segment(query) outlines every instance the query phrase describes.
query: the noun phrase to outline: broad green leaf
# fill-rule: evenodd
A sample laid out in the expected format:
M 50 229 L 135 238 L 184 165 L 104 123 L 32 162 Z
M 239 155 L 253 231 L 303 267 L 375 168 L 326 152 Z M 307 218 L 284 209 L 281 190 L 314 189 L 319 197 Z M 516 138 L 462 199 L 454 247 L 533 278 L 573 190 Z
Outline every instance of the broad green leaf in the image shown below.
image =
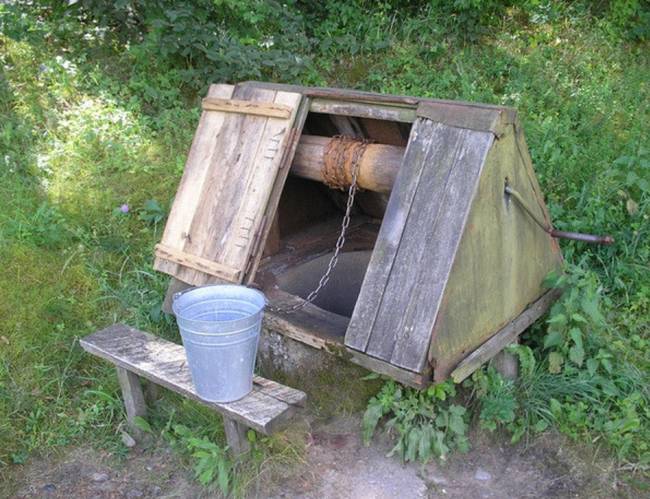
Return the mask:
M 545 336 L 544 341 L 544 348 L 546 349 L 555 347 L 560 346 L 563 342 L 563 334 L 559 331 L 551 331 Z
M 586 323 L 588 322 L 586 318 L 580 314 L 578 313 L 574 313 L 571 315 L 571 319 L 576 322 Z
M 551 352 L 548 357 L 549 367 L 549 373 L 557 374 L 561 372 L 564 359 L 560 353 L 556 352 Z
M 553 325 L 558 325 L 562 327 L 566 325 L 567 321 L 567 317 L 563 313 L 559 313 L 557 314 L 552 316 L 548 319 L 547 323 Z
M 418 453 L 420 459 L 427 463 L 432 454 L 431 447 L 431 441 L 433 433 L 433 429 L 431 425 L 425 425 L 422 429 L 422 434 L 419 443 L 419 449 Z
M 589 373 L 592 377 L 596 372 L 598 367 L 598 362 L 597 360 L 593 358 L 589 358 L 586 362 L 586 366 Z
M 601 325 L 605 323 L 605 320 L 600 310 L 597 296 L 595 295 L 593 296 L 584 296 L 581 302 L 581 307 L 584 312 L 597 324 Z
M 462 416 L 456 414 L 452 414 L 449 420 L 449 429 L 457 435 L 461 435 L 465 434 L 466 426 Z
M 415 427 L 408 433 L 406 445 L 405 460 L 408 461 L 415 461 L 419 447 L 419 443 L 422 435 L 420 428 Z
M 140 416 L 136 416 L 133 421 L 134 424 L 138 429 L 147 433 L 152 433 L 152 429 L 150 425 L 145 419 Z
M 538 420 L 533 427 L 536 432 L 540 433 L 547 429 L 548 425 L 547 421 L 543 419 Z
M 562 406 L 560 402 L 556 399 L 555 398 L 551 398 L 549 402 L 551 413 L 557 418 L 562 412 Z
M 569 332 L 569 336 L 576 346 L 583 347 L 582 335 L 582 331 L 578 328 L 572 328 Z
M 611 374 L 613 369 L 612 365 L 610 360 L 604 358 L 600 360 L 600 362 L 601 364 L 606 371 Z
M 451 404 L 449 408 L 449 412 L 452 414 L 461 416 L 463 415 L 468 411 L 463 407 L 455 404 Z
M 516 443 L 520 441 L 525 432 L 525 429 L 523 425 L 519 425 L 515 430 L 512 435 L 511 439 L 511 443 Z
M 584 359 L 585 353 L 581 344 L 579 345 L 577 344 L 570 348 L 569 353 L 569 359 L 578 366 L 582 366 Z

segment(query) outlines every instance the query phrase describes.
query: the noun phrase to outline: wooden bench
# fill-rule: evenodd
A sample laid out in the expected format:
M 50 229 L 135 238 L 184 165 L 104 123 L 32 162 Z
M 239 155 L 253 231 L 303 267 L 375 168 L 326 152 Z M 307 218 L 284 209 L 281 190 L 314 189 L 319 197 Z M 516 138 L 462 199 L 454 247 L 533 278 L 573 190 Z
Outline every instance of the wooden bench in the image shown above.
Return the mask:
M 306 393 L 254 375 L 252 392 L 240 400 L 228 403 L 213 403 L 202 400 L 194 389 L 183 346 L 122 324 L 116 324 L 85 337 L 79 342 L 84 350 L 115 364 L 126 410 L 128 423 L 133 429 L 135 418 L 146 416 L 146 406 L 140 381 L 141 377 L 201 403 L 222 414 L 229 448 L 233 454 L 237 455 L 250 450 L 246 432 L 248 427 L 268 436 L 287 424 L 301 407 L 305 405 Z

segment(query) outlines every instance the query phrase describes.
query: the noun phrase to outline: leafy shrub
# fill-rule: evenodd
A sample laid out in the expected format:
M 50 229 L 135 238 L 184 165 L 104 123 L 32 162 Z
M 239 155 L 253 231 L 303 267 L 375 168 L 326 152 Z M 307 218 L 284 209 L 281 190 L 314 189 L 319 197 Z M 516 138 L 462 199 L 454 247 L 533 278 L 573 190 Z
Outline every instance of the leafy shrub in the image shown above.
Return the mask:
M 520 377 L 514 381 L 505 380 L 491 367 L 475 373 L 467 385 L 472 386 L 474 398 L 478 403 L 479 417 L 482 427 L 492 430 L 502 427 L 511 432 L 513 443 L 529 432 L 540 432 L 552 425 L 573 438 L 584 438 L 596 432 L 614 450 L 618 458 L 634 467 L 646 467 L 650 462 L 650 395 L 648 375 L 620 356 L 613 344 L 607 344 L 607 323 L 600 304 L 597 280 L 593 273 L 574 267 L 567 275 L 553 279 L 556 285 L 566 287 L 563 296 L 552 308 L 547 322 L 549 327 L 541 346 L 535 352 L 527 345 L 511 346 L 509 350 L 519 356 Z
M 304 72 L 309 62 L 306 56 L 310 43 L 304 32 L 303 20 L 293 1 L 282 3 L 272 0 L 202 0 L 194 2 L 150 1 L 97 2 L 93 0 L 79 2 L 73 6 L 82 18 L 106 27 L 132 43 L 142 43 L 147 46 L 146 57 L 155 52 L 157 58 L 167 60 L 172 66 L 180 69 L 180 75 L 184 84 L 196 90 L 203 90 L 208 83 L 267 78 L 291 82 Z
M 168 438 L 177 446 L 180 446 L 183 450 L 191 455 L 194 460 L 194 468 L 195 476 L 202 485 L 209 486 L 214 483 L 224 495 L 228 495 L 231 487 L 233 464 L 227 456 L 227 449 L 216 444 L 205 437 L 198 437 L 187 427 L 180 424 L 175 424 L 167 434 Z
M 418 459 L 426 462 L 433 456 L 444 459 L 451 450 L 457 449 L 464 452 L 468 450 L 466 411 L 461 405 L 454 404 L 450 401 L 456 394 L 453 384 L 448 382 L 432 386 L 423 391 L 403 387 L 393 381 L 388 381 L 377 395 L 370 400 L 363 419 L 363 437 L 366 444 L 370 441 L 379 422 L 384 418 L 388 418 L 387 427 L 397 432 L 397 442 L 390 455 L 397 454 L 405 461 L 414 461 Z

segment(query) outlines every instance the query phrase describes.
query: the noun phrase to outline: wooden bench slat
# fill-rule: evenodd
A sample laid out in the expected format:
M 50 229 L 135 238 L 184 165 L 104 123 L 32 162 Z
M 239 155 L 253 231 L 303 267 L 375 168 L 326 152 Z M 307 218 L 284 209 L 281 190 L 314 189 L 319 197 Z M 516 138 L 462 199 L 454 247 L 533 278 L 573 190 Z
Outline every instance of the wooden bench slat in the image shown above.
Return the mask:
M 265 434 L 270 434 L 289 420 L 294 413 L 296 406 L 304 406 L 306 395 L 302 392 L 255 375 L 253 390 L 249 395 L 237 401 L 228 403 L 216 403 L 206 402 L 197 395 L 193 385 L 183 346 L 176 344 L 153 335 L 122 324 L 116 324 L 81 339 L 80 345 L 88 352 L 98 356 L 178 393 L 198 401 L 229 417 Z

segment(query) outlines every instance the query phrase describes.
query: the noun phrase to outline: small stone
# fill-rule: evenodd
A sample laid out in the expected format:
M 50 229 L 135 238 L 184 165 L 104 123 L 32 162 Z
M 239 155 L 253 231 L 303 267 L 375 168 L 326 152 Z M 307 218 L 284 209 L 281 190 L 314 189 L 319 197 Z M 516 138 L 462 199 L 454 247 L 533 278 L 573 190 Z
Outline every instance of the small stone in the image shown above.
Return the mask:
M 143 492 L 141 490 L 137 489 L 132 489 L 126 494 L 127 498 L 136 498 L 141 497 L 143 496 Z
M 162 488 L 161 487 L 156 485 L 151 488 L 151 495 L 156 496 L 160 496 L 162 492 Z
M 48 494 L 53 492 L 56 490 L 56 486 L 50 482 L 42 487 L 43 492 L 48 493 Z
M 437 485 L 446 485 L 447 481 L 444 477 L 438 476 L 432 474 L 427 477 L 431 480 L 430 481 Z
M 134 447 L 136 444 L 136 440 L 127 433 L 123 431 L 121 436 L 123 444 L 127 447 L 130 448 Z
M 94 482 L 98 483 L 107 481 L 109 479 L 109 475 L 106 473 L 96 472 L 91 475 L 91 480 Z
M 487 481 L 491 480 L 492 477 L 490 473 L 486 471 L 481 469 L 477 469 L 476 474 L 475 472 L 474 478 L 477 480 L 483 481 Z

